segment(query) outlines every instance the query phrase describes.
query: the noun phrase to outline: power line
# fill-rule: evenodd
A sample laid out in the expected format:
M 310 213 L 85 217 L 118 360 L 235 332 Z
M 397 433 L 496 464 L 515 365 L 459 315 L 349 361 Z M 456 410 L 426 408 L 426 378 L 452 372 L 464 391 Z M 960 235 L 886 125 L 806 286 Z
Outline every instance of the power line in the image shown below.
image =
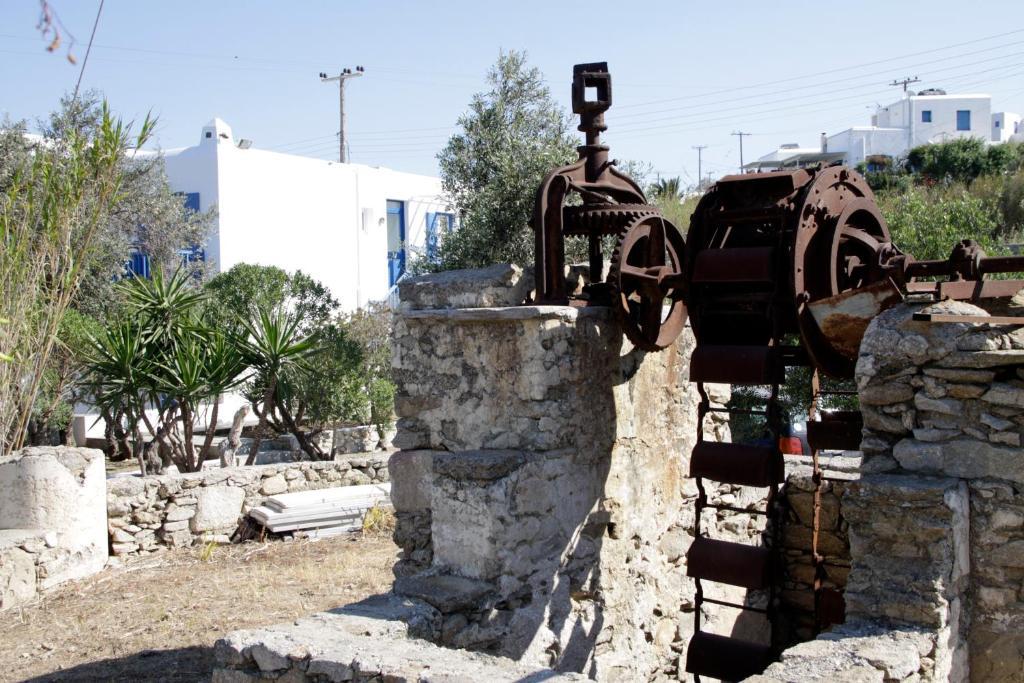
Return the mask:
M 627 114 L 616 119 L 637 119 L 656 114 L 695 110 L 718 106 L 725 103 L 737 102 L 774 95 L 784 95 L 780 98 L 761 102 L 760 105 L 788 102 L 829 94 L 847 92 L 871 88 L 874 92 L 879 86 L 873 81 L 856 85 L 827 90 L 817 90 L 812 93 L 795 96 L 788 90 L 724 99 L 690 106 L 651 111 L 638 114 Z M 931 71 L 930 74 L 939 74 L 1000 60 L 1015 58 L 1024 55 L 1023 51 L 965 63 Z M 969 75 L 1004 68 L 1018 67 L 1020 63 L 1015 61 L 992 69 L 973 72 Z M 638 123 L 650 123 L 676 119 L 681 117 L 673 116 L 634 122 Z M 692 115 L 704 115 L 724 109 L 707 111 L 697 111 Z M 809 86 L 803 86 L 799 89 L 810 87 L 820 88 L 822 84 L 813 84 Z M 946 77 L 949 80 L 958 76 Z M 964 55 L 956 55 L 958 59 Z M 930 76 L 935 79 L 940 76 Z
M 738 135 L 739 141 L 740 167 L 740 172 L 742 175 L 744 166 L 743 159 L 743 137 L 752 135 L 752 133 L 739 131 L 735 131 L 730 134 L 737 137 Z
M 801 80 L 818 76 L 831 74 L 896 61 L 902 59 L 940 52 L 958 47 L 974 44 L 1007 36 L 1024 33 L 1023 28 L 971 40 L 922 51 L 916 52 L 864 63 L 817 72 L 760 83 L 737 86 L 695 96 L 700 97 L 733 92 L 737 90 L 756 88 Z M 618 110 L 666 102 L 686 100 L 691 97 L 678 97 L 631 104 L 617 105 Z
M 100 0 L 97 12 L 87 48 L 76 84 L 72 101 L 77 100 L 77 97 L 84 72 L 89 58 L 101 13 L 104 5 L 104 0 Z
M 909 84 L 920 82 L 920 80 L 917 76 L 911 77 L 906 77 L 900 80 L 894 80 L 888 85 L 893 86 L 898 86 L 902 85 L 902 89 L 905 94 L 908 88 Z
M 707 148 L 707 144 L 701 145 L 692 146 L 692 149 L 695 149 L 698 153 L 698 185 L 700 179 L 702 176 L 702 151 Z
M 346 163 L 346 146 L 345 125 L 346 121 L 345 112 L 345 102 L 344 98 L 346 81 L 352 78 L 361 77 L 364 73 L 364 68 L 361 66 L 357 66 L 354 72 L 350 68 L 345 68 L 336 76 L 330 77 L 325 73 L 321 71 L 319 75 L 321 82 L 338 82 L 339 88 L 340 125 L 339 134 L 339 159 L 340 163 Z
M 640 123 L 673 122 L 653 126 L 643 125 L 631 127 L 615 127 L 615 134 L 629 136 L 636 133 L 654 131 L 680 130 L 682 126 L 692 126 L 702 123 L 727 123 L 731 120 L 748 120 L 752 116 L 756 116 L 799 109 L 809 113 L 847 108 L 849 105 L 830 106 L 817 109 L 806 109 L 810 106 L 850 100 L 861 100 L 883 95 L 888 91 L 876 90 L 869 93 L 854 94 L 846 97 L 831 97 L 821 100 L 765 109 L 756 108 L 740 110 L 729 108 L 672 117 L 666 117 Z M 960 75 L 946 80 L 954 81 L 1001 69 L 1018 68 L 1020 64 L 1009 64 L 998 67 Z M 714 114 L 736 111 L 734 115 L 722 117 Z M 1004 80 L 1018 74 L 1011 73 L 994 80 Z M 710 118 L 693 120 L 693 116 L 706 116 L 715 115 Z M 701 130 L 698 128 L 685 128 L 689 130 Z M 782 102 L 788 100 L 776 100 Z

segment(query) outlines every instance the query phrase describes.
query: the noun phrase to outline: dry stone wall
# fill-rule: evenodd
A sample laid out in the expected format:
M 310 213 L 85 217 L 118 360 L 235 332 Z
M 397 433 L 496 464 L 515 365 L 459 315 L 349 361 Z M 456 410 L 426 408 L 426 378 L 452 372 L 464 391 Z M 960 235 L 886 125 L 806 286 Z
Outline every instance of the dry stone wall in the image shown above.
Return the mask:
M 385 454 L 369 454 L 335 461 L 319 461 L 245 467 L 221 468 L 195 473 L 138 477 L 120 477 L 109 480 L 106 502 L 111 549 L 116 556 L 147 554 L 167 548 L 188 546 L 205 541 L 226 542 L 244 516 L 268 496 L 289 492 L 353 485 L 389 482 Z
M 840 515 L 847 525 L 851 565 L 846 587 L 847 624 L 784 653 L 782 661 L 766 670 L 763 680 L 874 680 L 1024 681 L 1024 508 L 1024 447 L 1024 327 L 985 324 L 986 310 L 960 301 L 934 304 L 908 304 L 886 311 L 870 324 L 861 346 L 856 378 L 865 425 L 862 443 L 864 458 L 857 478 L 833 483 Z M 913 320 L 916 312 L 968 316 L 968 322 L 936 323 Z M 1008 307 L 1019 314 L 1024 303 L 1016 300 Z
M 689 332 L 662 354 L 640 353 L 624 341 L 607 309 L 516 305 L 527 290 L 513 267 L 504 267 L 448 274 L 437 285 L 428 277 L 405 285 L 393 339 L 399 452 L 391 457 L 392 493 L 398 524 L 394 538 L 404 551 L 396 569 L 396 593 L 429 603 L 442 615 L 436 641 L 510 657 L 535 666 L 582 672 L 601 680 L 685 680 L 682 658 L 693 627 L 694 585 L 686 575 L 685 556 L 692 540 L 696 487 L 687 474 L 699 400 L 687 373 L 693 339 Z M 760 543 L 763 518 L 708 509 L 705 524 L 716 537 Z M 764 624 L 710 606 L 704 620 L 715 631 L 764 638 Z M 710 491 L 712 498 L 739 508 L 761 508 L 763 500 L 748 490 L 724 487 Z M 706 425 L 709 438 L 727 438 L 727 428 L 714 417 Z M 713 401 L 728 401 L 728 387 L 711 387 Z M 723 598 L 757 599 L 739 592 Z M 503 295 L 495 274 L 506 276 Z

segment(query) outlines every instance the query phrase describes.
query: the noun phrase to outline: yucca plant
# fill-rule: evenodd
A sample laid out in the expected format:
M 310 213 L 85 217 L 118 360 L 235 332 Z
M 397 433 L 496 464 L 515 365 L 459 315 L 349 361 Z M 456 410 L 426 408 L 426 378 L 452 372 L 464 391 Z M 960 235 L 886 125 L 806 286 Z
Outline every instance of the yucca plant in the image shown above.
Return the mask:
M 239 319 L 243 332 L 235 337 L 236 346 L 242 351 L 248 364 L 258 375 L 258 383 L 263 389 L 262 401 L 258 410 L 259 420 L 256 432 L 246 464 L 254 464 L 258 450 L 267 426 L 268 418 L 276 408 L 281 409 L 281 405 L 275 400 L 283 374 L 289 369 L 299 367 L 303 359 L 315 351 L 315 335 L 302 336 L 299 331 L 300 321 L 298 317 L 278 308 L 272 312 L 261 306 L 254 320 Z M 305 440 L 285 408 L 282 415 L 289 427 L 306 449 Z
M 151 281 L 135 277 L 120 284 L 128 303 L 126 320 L 114 326 L 93 341 L 89 365 L 94 401 L 105 414 L 126 416 L 135 441 L 135 453 L 145 474 L 146 463 L 142 453 L 143 425 L 181 471 L 198 471 L 209 453 L 216 426 L 220 396 L 247 379 L 247 356 L 245 350 L 224 333 L 206 324 L 196 315 L 204 296 L 192 288 L 189 276 L 180 269 L 167 279 L 158 273 Z M 193 441 L 197 418 L 207 402 L 210 406 L 204 443 L 197 449 Z M 155 412 L 155 421 L 146 411 Z

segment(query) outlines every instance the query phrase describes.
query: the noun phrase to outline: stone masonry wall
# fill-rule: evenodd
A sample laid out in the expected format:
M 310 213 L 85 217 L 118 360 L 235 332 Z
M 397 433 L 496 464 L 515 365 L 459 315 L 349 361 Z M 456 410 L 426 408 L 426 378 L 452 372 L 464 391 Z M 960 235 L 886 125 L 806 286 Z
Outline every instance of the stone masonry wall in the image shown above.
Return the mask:
M 621 336 L 607 309 L 515 305 L 524 291 L 513 267 L 447 274 L 442 282 L 415 280 L 404 288 L 393 339 L 399 452 L 391 456 L 392 493 L 398 524 L 394 538 L 404 551 L 396 570 L 396 593 L 429 603 L 442 614 L 439 643 L 504 655 L 533 665 L 583 673 L 601 680 L 684 680 L 683 655 L 693 627 L 694 585 L 686 575 L 685 554 L 692 540 L 695 484 L 688 476 L 688 459 L 694 440 L 698 397 L 687 372 L 694 341 L 689 332 L 665 352 L 647 354 L 633 349 Z M 759 544 L 764 518 L 708 509 L 704 525 L 716 537 Z M 706 605 L 705 624 L 720 633 L 764 637 L 764 623 Z M 719 488 L 709 491 L 711 498 L 741 508 L 763 507 L 763 500 L 748 489 Z M 707 438 L 728 438 L 724 423 L 708 418 Z M 728 387 L 709 387 L 717 404 L 729 399 Z M 718 596 L 741 601 L 747 597 L 740 591 Z M 486 291 L 486 300 L 471 293 Z
M 206 541 L 226 542 L 243 517 L 267 496 L 288 492 L 386 482 L 390 479 L 386 464 L 386 454 L 382 453 L 330 461 L 320 461 L 214 469 L 196 473 L 114 478 L 107 482 L 107 510 L 111 549 L 116 556 L 147 554 L 166 548 L 187 546 Z
M 856 381 L 865 422 L 862 444 L 864 458 L 858 479 L 834 484 L 849 533 L 851 568 L 846 588 L 847 624 L 784 653 L 782 661 L 766 670 L 764 680 L 821 680 L 843 676 L 851 680 L 1024 681 L 1024 492 L 1024 448 L 1024 327 L 986 325 L 987 312 L 966 302 L 945 302 L 937 304 L 908 304 L 886 311 L 872 322 L 861 345 Z M 936 323 L 913 320 L 916 311 L 976 317 L 976 322 Z

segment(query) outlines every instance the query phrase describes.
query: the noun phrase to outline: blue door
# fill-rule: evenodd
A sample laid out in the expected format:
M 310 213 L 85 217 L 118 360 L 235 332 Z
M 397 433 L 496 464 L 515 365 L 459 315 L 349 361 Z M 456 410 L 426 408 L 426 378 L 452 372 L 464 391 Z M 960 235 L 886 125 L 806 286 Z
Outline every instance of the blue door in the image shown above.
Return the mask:
M 394 286 L 405 271 L 406 261 L 405 239 L 406 239 L 404 208 L 404 202 L 387 199 L 387 250 L 389 281 L 389 287 Z

